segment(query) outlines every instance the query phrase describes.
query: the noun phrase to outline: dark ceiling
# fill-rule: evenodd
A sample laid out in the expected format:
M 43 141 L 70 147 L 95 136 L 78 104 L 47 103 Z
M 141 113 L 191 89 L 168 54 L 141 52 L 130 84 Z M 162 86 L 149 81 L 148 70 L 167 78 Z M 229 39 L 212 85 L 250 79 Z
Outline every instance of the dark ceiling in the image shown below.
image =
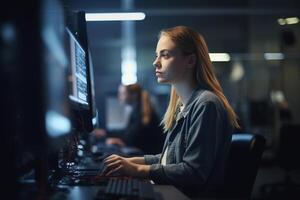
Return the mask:
M 145 12 L 146 16 L 145 20 L 135 22 L 135 31 L 136 35 L 135 39 L 138 52 L 142 52 L 146 53 L 154 50 L 158 32 L 163 28 L 179 25 L 191 26 L 202 34 L 206 39 L 211 52 L 245 53 L 249 51 L 249 41 L 254 28 L 261 32 L 265 31 L 265 35 L 273 34 L 264 29 L 259 22 L 263 20 L 274 28 L 274 35 L 278 32 L 277 18 L 287 16 L 296 15 L 300 13 L 300 1 L 294 0 L 263 0 L 250 1 L 230 0 L 226 1 L 214 0 L 193 0 L 185 1 L 175 0 L 171 1 L 145 0 L 137 0 L 133 2 L 131 11 L 141 11 Z M 97 54 L 104 49 L 110 58 L 116 56 L 121 43 L 121 22 L 88 22 L 88 31 L 91 48 Z M 109 12 L 124 11 L 124 1 L 118 0 L 72 0 L 65 0 L 65 6 L 71 11 L 82 10 L 86 12 Z M 111 62 L 99 61 L 95 58 L 96 65 L 108 66 Z M 146 58 L 147 63 L 151 60 Z M 148 56 L 141 56 L 144 58 Z M 113 55 L 110 51 L 114 52 Z

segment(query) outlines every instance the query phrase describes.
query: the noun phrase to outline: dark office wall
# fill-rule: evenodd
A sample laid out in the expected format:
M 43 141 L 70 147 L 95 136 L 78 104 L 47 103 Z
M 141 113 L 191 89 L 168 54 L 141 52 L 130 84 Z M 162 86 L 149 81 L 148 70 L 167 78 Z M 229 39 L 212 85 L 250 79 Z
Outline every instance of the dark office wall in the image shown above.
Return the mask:
M 294 121 L 300 123 L 300 95 L 299 91 L 300 87 L 300 61 L 299 57 L 300 53 L 300 43 L 299 39 L 300 31 L 300 24 L 293 26 L 280 29 L 281 35 L 281 48 L 284 53 L 288 55 L 288 54 L 292 57 L 298 55 L 298 58 L 285 59 L 282 63 L 282 80 L 283 90 L 289 103 L 290 108 L 291 108 Z M 291 35 L 288 37 L 294 37 L 293 42 L 290 43 L 286 41 L 282 36 L 283 31 L 287 31 L 287 30 L 291 32 Z
M 281 90 L 285 95 L 288 102 L 289 102 L 292 113 L 296 122 L 300 122 L 300 107 L 298 102 L 300 102 L 300 93 L 298 91 L 300 87 L 300 82 L 299 75 L 300 71 L 299 62 L 299 57 L 296 56 L 300 50 L 300 45 L 296 35 L 299 34 L 299 25 L 280 26 L 277 22 L 278 17 L 272 16 L 260 16 L 256 17 L 251 17 L 250 24 L 249 52 L 262 55 L 265 52 L 282 52 L 285 56 L 285 60 L 271 61 L 267 61 L 259 57 L 249 62 L 248 63 L 247 75 L 248 79 L 248 94 L 250 99 L 255 100 L 262 100 L 266 99 L 270 100 L 270 95 L 272 90 Z M 292 44 L 287 44 L 282 35 L 285 30 L 289 30 L 296 37 Z

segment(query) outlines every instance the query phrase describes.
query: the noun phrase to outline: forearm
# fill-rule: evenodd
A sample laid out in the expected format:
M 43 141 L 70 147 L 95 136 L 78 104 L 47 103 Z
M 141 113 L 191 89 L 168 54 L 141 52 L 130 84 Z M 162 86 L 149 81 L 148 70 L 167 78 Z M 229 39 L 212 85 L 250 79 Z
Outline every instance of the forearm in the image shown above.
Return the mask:
M 145 162 L 145 161 L 144 157 L 131 157 L 133 158 L 129 158 L 129 161 L 133 163 L 134 163 L 136 173 L 134 173 L 134 176 L 141 178 L 143 178 L 147 179 L 149 176 L 150 169 L 150 165 L 146 165 Z
M 138 174 L 137 172 L 137 177 L 147 179 L 149 178 L 150 166 L 151 165 L 137 165 L 137 170 Z
M 144 157 L 132 157 L 127 159 L 129 160 L 129 161 L 136 164 L 145 165 L 145 161 Z

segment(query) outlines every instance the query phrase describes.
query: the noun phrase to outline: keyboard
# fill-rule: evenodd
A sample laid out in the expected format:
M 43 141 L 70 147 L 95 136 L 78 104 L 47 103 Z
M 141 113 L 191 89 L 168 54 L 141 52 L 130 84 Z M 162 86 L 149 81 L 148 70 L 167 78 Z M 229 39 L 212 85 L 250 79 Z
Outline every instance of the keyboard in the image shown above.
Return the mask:
M 106 177 L 97 176 L 83 175 L 79 174 L 81 175 L 75 175 L 77 176 L 71 175 L 67 175 L 61 178 L 58 183 L 60 185 L 65 185 L 76 186 L 80 185 L 89 186 L 95 186 L 95 185 L 99 186 L 104 185 L 106 186 L 108 182 L 108 178 Z
M 98 198 L 102 199 L 137 199 L 154 200 L 155 198 L 153 187 L 153 185 L 148 181 L 133 178 L 121 177 L 113 177 L 109 178 L 108 183 L 104 191 L 100 191 L 98 194 Z

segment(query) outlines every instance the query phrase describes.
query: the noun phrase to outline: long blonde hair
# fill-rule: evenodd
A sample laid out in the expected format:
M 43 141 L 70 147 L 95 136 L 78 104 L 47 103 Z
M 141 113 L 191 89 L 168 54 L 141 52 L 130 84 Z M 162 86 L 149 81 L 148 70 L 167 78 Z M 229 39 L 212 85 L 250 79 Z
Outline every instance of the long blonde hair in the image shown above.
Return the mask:
M 205 41 L 203 37 L 199 33 L 195 31 L 190 28 L 183 26 L 177 26 L 172 28 L 162 30 L 159 35 L 159 39 L 162 36 L 166 36 L 170 38 L 182 52 L 186 55 L 195 54 L 196 58 L 196 79 L 199 84 L 204 84 L 205 88 L 213 92 L 220 100 L 224 106 L 227 111 L 230 122 L 233 127 L 240 128 L 237 120 L 237 116 L 226 98 L 214 72 L 212 63 L 209 56 L 209 52 Z M 171 87 L 170 99 L 168 107 L 163 119 L 162 124 L 166 133 L 173 125 L 175 120 L 177 110 L 181 102 L 178 95 L 173 87 Z
M 150 96 L 148 92 L 142 89 L 142 87 L 138 84 L 129 84 L 131 85 L 126 85 L 125 87 L 127 90 L 130 96 L 136 95 L 139 108 L 140 112 L 141 112 L 142 122 L 145 125 L 149 124 L 151 119 L 153 115 L 154 109 L 152 105 Z

